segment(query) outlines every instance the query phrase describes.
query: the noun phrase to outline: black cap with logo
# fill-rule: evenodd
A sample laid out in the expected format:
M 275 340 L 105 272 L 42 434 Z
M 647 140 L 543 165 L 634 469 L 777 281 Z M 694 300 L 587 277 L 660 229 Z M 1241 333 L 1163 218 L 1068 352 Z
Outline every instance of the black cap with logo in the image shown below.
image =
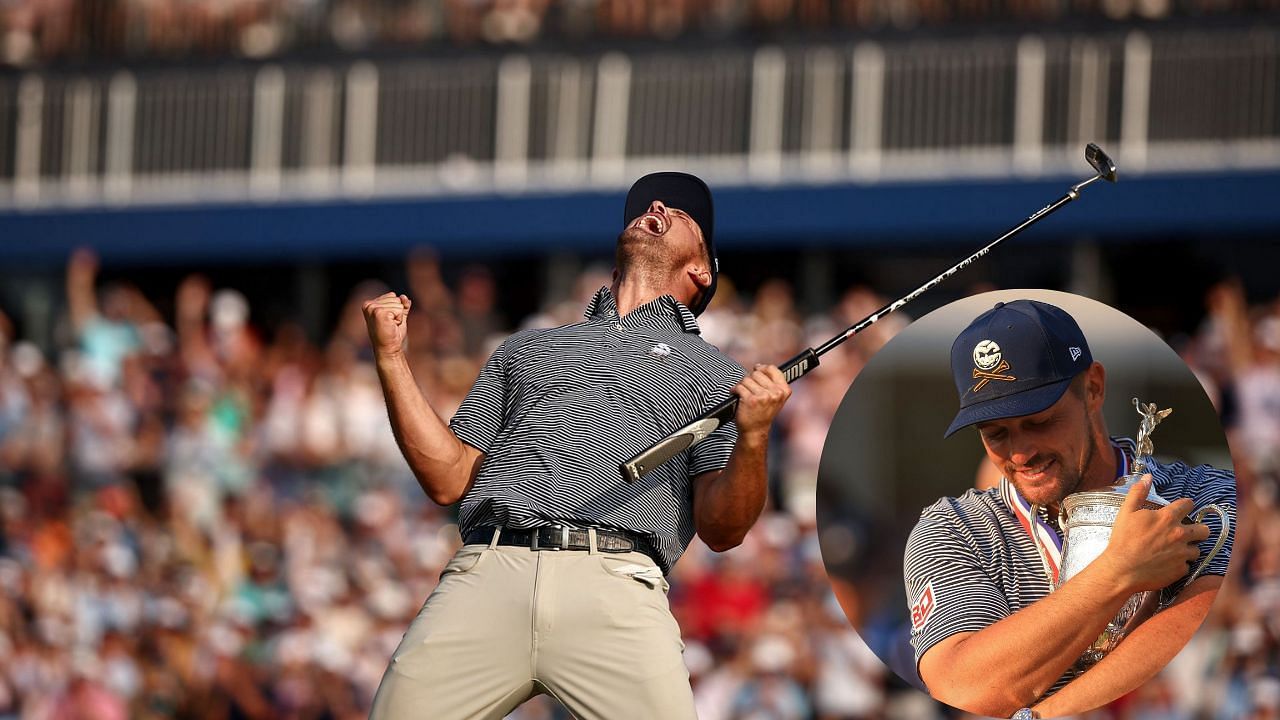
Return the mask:
M 681 172 L 667 171 L 645 175 L 635 182 L 628 193 L 624 209 L 624 227 L 646 212 L 654 200 L 660 200 L 664 205 L 684 211 L 698 224 L 703 236 L 711 267 L 711 282 L 694 307 L 689 308 L 696 315 L 700 314 L 710 302 L 716 290 L 719 269 L 714 244 L 714 214 L 711 193 L 706 183 L 696 176 Z

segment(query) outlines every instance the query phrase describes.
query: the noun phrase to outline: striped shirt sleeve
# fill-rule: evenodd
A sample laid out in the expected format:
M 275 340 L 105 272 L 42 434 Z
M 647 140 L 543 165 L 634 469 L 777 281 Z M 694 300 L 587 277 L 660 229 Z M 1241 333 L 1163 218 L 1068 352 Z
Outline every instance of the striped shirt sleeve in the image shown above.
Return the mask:
M 705 440 L 690 449 L 690 458 L 688 473 L 692 478 L 706 472 L 721 470 L 726 466 L 736 442 L 738 434 L 736 423 L 728 423 L 707 436 Z
M 701 442 L 690 449 L 687 473 L 689 477 L 696 477 L 704 473 L 723 469 L 727 464 L 739 435 L 737 424 L 730 422 L 719 427 Z M 707 351 L 703 353 L 700 371 L 704 378 L 707 395 L 702 398 L 701 405 L 708 407 L 731 394 L 733 389 L 746 374 L 745 368 L 723 356 L 712 346 L 703 344 Z
M 461 441 L 481 451 L 486 453 L 497 436 L 506 418 L 508 405 L 508 379 L 506 369 L 506 355 L 513 336 L 502 343 L 486 362 L 472 388 L 449 422 L 450 428 Z
M 954 634 L 980 631 L 1011 614 L 1007 599 L 980 563 L 980 544 L 950 516 L 953 510 L 948 504 L 954 499 L 946 498 L 926 510 L 909 537 L 904 558 L 904 582 L 911 620 L 911 642 L 917 663 L 931 647 Z
M 1204 489 L 1196 503 L 1198 508 L 1214 503 L 1224 510 L 1229 520 L 1230 527 L 1226 533 L 1226 540 L 1221 549 L 1209 562 L 1202 575 L 1226 576 L 1232 552 L 1236 527 L 1236 501 L 1234 473 L 1207 467 L 1202 470 L 1205 477 Z M 1207 557 L 1213 546 L 1222 535 L 1224 529 L 1217 512 L 1206 512 L 1202 521 L 1209 526 L 1211 531 L 1209 538 L 1200 544 L 1201 562 Z
M 1183 479 L 1183 492 L 1175 492 L 1174 497 L 1188 496 L 1192 499 L 1196 508 L 1200 509 L 1212 504 L 1222 508 L 1228 517 L 1230 526 L 1226 534 L 1227 539 L 1218 553 L 1214 555 L 1201 575 L 1212 575 L 1225 576 L 1231 556 L 1236 527 L 1236 506 L 1235 477 L 1233 472 L 1204 465 L 1189 467 L 1183 463 L 1179 462 L 1166 466 L 1153 468 L 1153 474 L 1157 476 L 1157 492 L 1160 491 L 1159 475 L 1167 473 L 1170 477 Z M 1207 558 L 1214 545 L 1221 536 L 1223 528 L 1220 516 L 1216 512 L 1206 511 L 1201 521 L 1210 527 L 1210 537 L 1199 544 L 1200 556 L 1197 566 Z M 1174 591 L 1180 590 L 1185 580 L 1175 586 Z

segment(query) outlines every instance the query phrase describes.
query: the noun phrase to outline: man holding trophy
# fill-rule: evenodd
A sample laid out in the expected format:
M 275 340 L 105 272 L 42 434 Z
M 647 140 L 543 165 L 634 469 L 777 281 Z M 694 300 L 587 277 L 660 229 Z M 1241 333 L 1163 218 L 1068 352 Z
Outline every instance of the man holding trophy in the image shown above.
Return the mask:
M 962 406 L 946 434 L 975 425 L 990 459 L 1003 475 L 998 487 L 941 500 L 924 510 L 906 545 L 903 575 L 912 619 L 911 640 L 920 676 L 936 699 L 971 712 L 998 717 L 1050 717 L 1087 711 L 1111 701 L 1153 677 L 1183 646 L 1205 618 L 1229 565 L 1235 504 L 1234 473 L 1206 466 L 1160 463 L 1151 458 L 1151 433 L 1167 413 L 1135 402 L 1142 419 L 1137 441 L 1109 436 L 1103 414 L 1107 378 L 1074 319 L 1060 308 L 1028 299 L 998 304 L 969 324 L 952 345 L 951 366 Z

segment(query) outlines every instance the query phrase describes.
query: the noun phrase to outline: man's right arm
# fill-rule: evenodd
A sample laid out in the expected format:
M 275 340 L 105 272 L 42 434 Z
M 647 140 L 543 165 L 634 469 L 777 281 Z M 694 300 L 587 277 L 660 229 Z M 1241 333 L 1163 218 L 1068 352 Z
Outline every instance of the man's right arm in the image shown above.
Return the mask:
M 411 470 L 430 499 L 440 505 L 450 505 L 461 499 L 473 480 L 485 456 L 482 452 L 461 441 L 430 406 L 414 379 L 404 352 L 408 314 L 412 303 L 406 296 L 388 293 L 366 303 L 363 308 L 375 356 L 377 369 L 395 438 Z
M 1107 571 L 1094 562 L 1053 593 L 980 631 L 954 634 L 932 646 L 919 660 L 919 673 L 934 698 L 960 709 L 994 717 L 1009 717 L 1015 710 L 1033 705 L 1099 635 L 1129 595 Z
M 929 647 L 919 660 L 919 672 L 934 698 L 965 710 L 1005 718 L 1018 709 L 1034 704 L 1091 644 L 1132 593 L 1165 587 L 1187 573 L 1187 563 L 1199 557 L 1194 543 L 1207 533 L 1206 526 L 1180 524 L 1191 508 L 1190 500 L 1179 500 L 1160 510 L 1140 510 L 1140 499 L 1146 497 L 1150 482 L 1147 478 L 1132 491 L 1116 521 L 1108 547 L 1099 558 L 1051 594 L 978 631 L 955 633 Z

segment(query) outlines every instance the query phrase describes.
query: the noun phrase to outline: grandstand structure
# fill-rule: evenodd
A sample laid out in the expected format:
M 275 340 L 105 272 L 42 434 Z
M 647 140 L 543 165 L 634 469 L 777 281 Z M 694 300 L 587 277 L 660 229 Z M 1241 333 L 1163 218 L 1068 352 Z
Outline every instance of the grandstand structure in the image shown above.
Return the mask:
M 1080 174 L 1083 144 L 1098 141 L 1118 160 L 1124 184 L 1168 181 L 1197 199 L 1195 219 L 1177 211 L 1185 202 L 1131 188 L 1102 212 L 1107 222 L 1184 229 L 1190 220 L 1211 228 L 1247 221 L 1253 229 L 1280 222 L 1280 212 L 1259 201 L 1280 186 L 1280 26 L 1245 25 L 962 35 L 754 45 L 666 46 L 623 52 L 487 51 L 415 57 L 373 57 L 85 70 L 31 70 L 0 75 L 0 219 L 57 217 L 61 228 L 78 215 L 103 233 L 95 208 L 138 210 L 132 233 L 148 233 L 148 207 L 293 205 L 330 201 L 368 203 L 424 200 L 427 224 L 440 220 L 430 201 L 440 199 L 589 199 L 652 168 L 678 165 L 704 174 L 716 188 L 729 188 L 728 208 L 750 188 L 801 189 L 784 223 L 728 227 L 727 237 L 795 233 L 794 217 L 807 216 L 813 236 L 848 236 L 848 214 L 834 209 L 852 203 L 869 225 L 891 235 L 933 233 L 928 215 L 942 215 L 959 235 L 981 229 L 963 221 L 962 203 L 944 202 L 921 218 L 888 217 L 876 188 L 934 188 L 944 194 L 986 181 L 999 193 Z M 490 220 L 463 241 L 507 241 L 518 225 Z M 430 240 L 413 221 L 387 218 L 386 238 Z M 597 241 L 584 227 L 556 230 L 566 243 Z M 547 239 L 525 225 L 521 234 L 534 243 Z M 812 201 L 814 189 L 832 193 L 819 208 Z

